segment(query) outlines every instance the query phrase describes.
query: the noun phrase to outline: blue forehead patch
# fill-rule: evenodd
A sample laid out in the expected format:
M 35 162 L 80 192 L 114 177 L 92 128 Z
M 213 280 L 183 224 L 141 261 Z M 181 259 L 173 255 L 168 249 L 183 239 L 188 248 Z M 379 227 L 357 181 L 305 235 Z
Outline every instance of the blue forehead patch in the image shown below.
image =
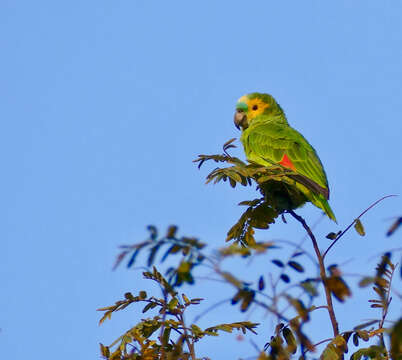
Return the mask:
M 247 111 L 248 109 L 248 107 L 246 103 L 244 102 L 238 102 L 236 105 L 236 109 L 239 110 Z

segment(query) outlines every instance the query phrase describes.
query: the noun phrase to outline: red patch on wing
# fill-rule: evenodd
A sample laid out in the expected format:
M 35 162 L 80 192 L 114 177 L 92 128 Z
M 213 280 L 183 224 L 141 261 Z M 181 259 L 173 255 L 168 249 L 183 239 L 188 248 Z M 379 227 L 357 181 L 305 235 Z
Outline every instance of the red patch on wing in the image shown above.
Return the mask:
M 286 153 L 285 153 L 282 159 L 279 163 L 280 164 L 285 167 L 290 169 L 294 171 L 296 171 L 294 164 L 293 164 L 289 158 Z

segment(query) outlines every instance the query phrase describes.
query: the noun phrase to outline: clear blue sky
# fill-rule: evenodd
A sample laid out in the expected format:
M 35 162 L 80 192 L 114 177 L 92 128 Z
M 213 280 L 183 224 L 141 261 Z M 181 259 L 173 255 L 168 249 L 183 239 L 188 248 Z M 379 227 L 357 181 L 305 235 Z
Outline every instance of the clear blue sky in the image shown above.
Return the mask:
M 232 122 L 235 101 L 243 94 L 254 91 L 270 92 L 285 109 L 289 120 L 316 148 L 325 166 L 331 187 L 331 205 L 337 215 L 339 228 L 325 219 L 317 230 L 319 236 L 344 227 L 372 202 L 385 194 L 401 193 L 402 75 L 402 3 L 394 1 L 161 1 L 132 0 L 104 1 L 33 1 L 3 0 L 0 4 L 0 147 L 2 174 L 1 178 L 0 237 L 0 347 L 3 358 L 19 360 L 29 355 L 45 359 L 98 359 L 98 342 L 110 343 L 134 321 L 137 313 L 134 308 L 98 328 L 96 308 L 113 303 L 129 290 L 134 292 L 143 287 L 131 271 L 110 272 L 118 245 L 142 240 L 146 236 L 145 225 L 153 223 L 163 228 L 172 223 L 179 223 L 182 234 L 198 236 L 215 248 L 223 245 L 226 232 L 241 213 L 237 202 L 254 197 L 254 189 L 231 190 L 227 185 L 204 186 L 208 168 L 198 171 L 191 161 L 200 153 L 218 153 L 225 141 L 239 135 Z M 352 232 L 332 252 L 330 262 L 346 263 L 344 272 L 363 272 L 375 263 L 369 258 L 381 249 L 399 246 L 401 234 L 386 240 L 384 234 L 391 221 L 386 218 L 402 214 L 401 197 L 383 203 L 363 219 L 368 234 L 364 239 Z M 225 354 L 226 358 L 254 354 L 251 346 L 244 344 L 242 350 L 235 350 L 237 343 L 226 337 L 204 348 L 204 355 Z M 277 224 L 259 239 L 299 239 L 304 235 L 297 226 Z M 361 309 L 365 298 L 355 298 L 338 311 L 346 319 Z M 320 216 L 319 210 L 309 205 L 299 212 L 313 221 Z M 221 319 L 215 314 L 201 325 L 218 323 Z M 361 318 L 375 316 L 368 309 Z M 329 240 L 320 238 L 324 248 Z

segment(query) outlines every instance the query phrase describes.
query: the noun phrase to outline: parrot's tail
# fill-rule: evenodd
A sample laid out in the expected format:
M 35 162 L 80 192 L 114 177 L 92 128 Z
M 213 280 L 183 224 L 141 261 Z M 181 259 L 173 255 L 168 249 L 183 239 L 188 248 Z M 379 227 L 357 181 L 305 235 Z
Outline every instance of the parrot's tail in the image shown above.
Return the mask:
M 307 200 L 317 207 L 323 210 L 328 217 L 336 223 L 337 223 L 336 217 L 327 201 L 327 197 L 329 194 L 329 190 L 325 193 L 321 192 L 312 191 L 311 187 L 299 182 L 294 183 L 298 189 L 304 194 Z
M 326 199 L 322 196 L 319 196 L 315 195 L 311 202 L 316 206 L 322 209 L 330 219 L 337 223 L 336 217 Z

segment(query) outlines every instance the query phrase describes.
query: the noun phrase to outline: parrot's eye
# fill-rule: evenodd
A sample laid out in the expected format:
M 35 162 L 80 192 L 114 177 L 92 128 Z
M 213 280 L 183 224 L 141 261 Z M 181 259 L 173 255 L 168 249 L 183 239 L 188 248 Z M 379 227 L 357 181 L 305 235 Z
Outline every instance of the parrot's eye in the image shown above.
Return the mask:
M 258 108 L 257 104 L 256 106 L 255 104 L 252 108 L 252 110 L 257 110 Z

